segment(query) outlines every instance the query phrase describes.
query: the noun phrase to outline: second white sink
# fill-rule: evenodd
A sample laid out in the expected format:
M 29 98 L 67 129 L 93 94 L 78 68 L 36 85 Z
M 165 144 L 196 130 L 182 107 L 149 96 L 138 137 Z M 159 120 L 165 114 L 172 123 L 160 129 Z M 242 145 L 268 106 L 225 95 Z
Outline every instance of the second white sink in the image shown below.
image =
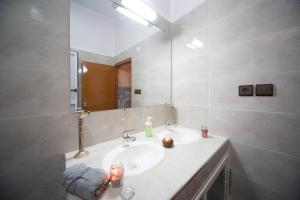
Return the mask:
M 103 160 L 103 164 L 105 171 L 109 171 L 112 163 L 118 162 L 122 162 L 124 166 L 125 176 L 129 176 L 139 174 L 144 172 L 156 166 L 163 159 L 164 155 L 164 150 L 162 146 L 154 142 L 142 141 L 138 141 L 130 143 L 129 147 L 124 147 L 121 145 L 116 147 L 106 154 Z
M 168 130 L 163 131 L 158 134 L 159 139 L 162 140 L 165 136 L 169 136 L 174 139 L 174 144 L 186 144 L 190 143 L 195 142 L 201 138 L 200 136 L 200 132 L 196 131 L 196 130 L 180 127 L 176 127 L 171 130 L 172 131 L 166 131 Z

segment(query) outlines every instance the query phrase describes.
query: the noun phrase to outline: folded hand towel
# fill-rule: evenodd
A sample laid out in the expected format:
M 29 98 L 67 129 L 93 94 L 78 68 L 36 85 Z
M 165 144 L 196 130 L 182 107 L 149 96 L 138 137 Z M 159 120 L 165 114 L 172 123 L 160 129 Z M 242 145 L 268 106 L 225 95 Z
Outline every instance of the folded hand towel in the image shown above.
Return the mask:
M 99 198 L 108 182 L 108 177 L 107 173 L 103 170 L 99 169 L 91 168 L 84 164 L 76 164 L 66 169 L 64 173 L 63 172 L 64 180 L 64 185 L 67 191 L 80 197 L 85 200 L 95 200 Z

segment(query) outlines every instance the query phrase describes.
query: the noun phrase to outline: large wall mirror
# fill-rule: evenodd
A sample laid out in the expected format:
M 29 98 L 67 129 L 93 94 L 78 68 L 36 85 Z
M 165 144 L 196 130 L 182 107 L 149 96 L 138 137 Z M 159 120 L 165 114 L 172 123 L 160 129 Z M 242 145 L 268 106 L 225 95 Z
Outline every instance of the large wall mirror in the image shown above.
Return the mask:
M 154 105 L 170 103 L 171 95 L 171 43 L 170 24 L 155 8 L 159 8 L 160 1 L 122 0 L 70 0 L 70 80 L 71 110 L 75 111 L 77 107 L 81 107 L 86 110 L 91 111 L 96 111 Z M 132 1 L 139 1 L 133 5 Z M 139 6 L 136 11 L 134 7 Z

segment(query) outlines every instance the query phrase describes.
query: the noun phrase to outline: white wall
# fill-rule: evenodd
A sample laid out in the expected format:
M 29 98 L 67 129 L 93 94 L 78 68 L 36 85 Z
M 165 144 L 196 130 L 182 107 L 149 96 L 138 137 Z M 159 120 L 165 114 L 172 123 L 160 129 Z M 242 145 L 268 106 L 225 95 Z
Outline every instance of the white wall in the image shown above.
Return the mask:
M 75 49 L 82 50 L 113 57 L 141 42 L 160 30 L 155 27 L 147 27 L 139 24 L 124 16 L 119 18 L 112 9 L 110 5 L 105 2 L 101 2 L 93 0 L 82 1 L 82 2 L 75 0 L 71 0 L 71 25 L 70 30 L 71 48 Z M 148 5 L 154 9 L 159 15 L 171 21 L 171 3 L 174 1 L 175 8 L 182 6 L 179 0 L 142 0 Z M 190 3 L 184 4 L 187 8 L 195 4 L 191 4 L 191 0 L 187 0 Z M 102 14 L 104 9 L 106 14 Z
M 75 2 L 71 1 L 70 4 L 70 44 L 71 48 L 76 49 L 83 50 L 107 56 L 115 56 L 115 44 L 116 26 L 116 22 L 112 18 L 104 16 L 100 13 L 87 8 Z
M 141 25 L 131 20 L 124 17 L 117 21 L 116 41 L 116 55 L 117 55 L 133 46 L 146 39 L 155 33 L 161 30 L 159 30 L 159 29 L 153 26 L 154 27 L 149 27 Z

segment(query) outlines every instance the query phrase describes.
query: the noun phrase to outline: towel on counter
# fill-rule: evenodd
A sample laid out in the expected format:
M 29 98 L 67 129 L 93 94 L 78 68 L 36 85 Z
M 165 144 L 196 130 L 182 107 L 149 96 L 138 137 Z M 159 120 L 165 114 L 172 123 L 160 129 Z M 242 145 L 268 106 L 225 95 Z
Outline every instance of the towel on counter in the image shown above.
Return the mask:
M 109 181 L 109 177 L 105 171 L 103 170 L 89 167 L 85 164 L 76 164 L 66 169 L 63 174 L 64 178 L 64 182 L 63 184 L 67 191 L 75 195 L 76 195 L 85 200 L 94 200 L 98 199 L 105 189 Z

